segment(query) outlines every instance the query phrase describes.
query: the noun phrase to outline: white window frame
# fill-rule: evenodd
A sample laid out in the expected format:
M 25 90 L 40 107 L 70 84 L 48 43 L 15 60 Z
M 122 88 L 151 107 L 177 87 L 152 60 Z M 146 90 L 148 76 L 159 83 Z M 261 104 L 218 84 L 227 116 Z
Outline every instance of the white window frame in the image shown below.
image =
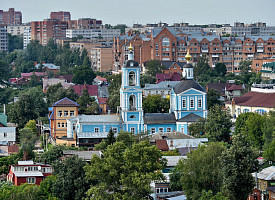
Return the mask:
M 131 133 L 135 133 L 135 127 L 130 127 L 130 131 Z
M 186 97 L 185 97 L 183 98 L 182 99 L 182 108 L 186 108 Z M 185 104 L 185 105 L 184 106 L 184 104 Z
M 112 130 L 115 135 L 118 131 L 117 127 L 113 127 Z
M 75 111 L 70 111 L 70 117 L 74 117 L 75 115 Z
M 95 127 L 94 130 L 95 133 L 98 133 L 100 129 L 98 128 L 100 127 Z
M 170 127 L 169 126 L 166 130 L 166 132 L 172 132 L 172 128 Z
M 164 132 L 164 128 L 163 127 L 159 127 L 158 130 L 159 133 L 163 133 Z M 161 130 L 162 128 L 162 132 Z
M 190 108 L 194 108 L 194 98 L 190 98 Z M 192 104 L 193 104 L 193 105 L 192 106 Z
M 63 121 L 61 124 L 62 129 L 63 128 L 65 127 L 65 123 Z
M 5 131 L 4 133 L 4 137 L 7 137 L 7 133 Z
M 65 112 L 64 110 L 64 117 L 68 117 L 69 115 L 69 113 L 67 109 Z
M 34 177 L 27 177 L 26 180 L 27 183 L 30 184 L 35 184 L 36 182 L 36 178 Z
M 202 98 L 198 98 L 198 108 L 202 108 Z M 199 102 L 200 102 L 200 103 L 199 104 Z
M 62 111 L 58 111 L 57 114 L 58 117 L 62 117 Z
M 57 127 L 60 128 L 61 127 L 61 123 L 57 123 Z
M 151 128 L 151 134 L 155 134 L 156 132 L 156 128 Z

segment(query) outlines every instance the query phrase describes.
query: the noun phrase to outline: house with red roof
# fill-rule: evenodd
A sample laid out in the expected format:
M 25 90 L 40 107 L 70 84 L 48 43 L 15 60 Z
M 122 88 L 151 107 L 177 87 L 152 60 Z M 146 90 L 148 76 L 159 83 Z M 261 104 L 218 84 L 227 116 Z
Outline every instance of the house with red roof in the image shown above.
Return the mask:
M 89 94 L 89 96 L 97 98 L 98 94 L 98 86 L 96 85 L 74 85 L 71 87 L 75 90 L 73 91 L 80 96 L 82 95 L 83 91 L 83 90 L 87 89 Z
M 226 108 L 230 110 L 232 116 L 237 117 L 242 113 L 251 112 L 255 112 L 261 114 L 263 114 L 270 111 L 274 111 L 275 101 L 275 89 L 270 89 L 254 88 L 252 87 L 250 92 L 247 93 L 239 97 L 234 98 L 230 101 L 225 102 L 225 104 Z
M 225 95 L 229 100 L 235 97 L 239 97 L 241 96 L 242 92 L 245 88 L 245 86 L 243 85 L 239 85 L 233 84 L 231 85 L 226 85 L 225 90 Z
M 164 73 L 159 73 L 157 74 L 156 75 L 156 83 L 158 83 L 164 81 L 181 81 L 181 74 L 177 73 L 172 73 L 168 74 Z
M 35 163 L 32 161 L 18 161 L 18 165 L 11 165 L 9 168 L 9 172 L 7 176 L 7 181 L 11 181 L 14 185 L 18 186 L 24 183 L 40 185 L 40 182 L 46 178 L 48 176 L 52 174 L 53 170 L 51 165 L 45 164 Z

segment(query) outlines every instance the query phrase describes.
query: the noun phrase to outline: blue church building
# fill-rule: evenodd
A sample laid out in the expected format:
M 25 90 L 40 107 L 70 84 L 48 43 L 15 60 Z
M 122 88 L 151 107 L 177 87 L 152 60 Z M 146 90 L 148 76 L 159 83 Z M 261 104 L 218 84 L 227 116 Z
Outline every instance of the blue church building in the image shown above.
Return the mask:
M 142 89 L 140 85 L 140 72 L 141 68 L 138 63 L 134 59 L 132 46 L 130 44 L 128 59 L 124 64 L 122 71 L 122 82 L 120 90 L 120 102 L 119 113 L 115 115 L 79 115 L 76 117 L 68 119 L 67 138 L 79 138 L 79 143 L 86 144 L 91 144 L 96 142 L 95 139 L 106 138 L 109 131 L 111 128 L 115 133 L 122 131 L 132 132 L 136 134 L 143 132 L 147 132 L 151 134 L 167 132 L 180 132 L 188 134 L 188 125 L 197 121 L 201 118 L 205 118 L 207 114 L 207 102 L 206 93 L 203 87 L 193 79 L 193 67 L 189 62 L 191 57 L 188 52 L 186 56 L 187 63 L 183 69 L 183 80 L 177 84 L 175 86 L 171 91 L 170 100 L 170 113 L 144 113 L 142 102 Z

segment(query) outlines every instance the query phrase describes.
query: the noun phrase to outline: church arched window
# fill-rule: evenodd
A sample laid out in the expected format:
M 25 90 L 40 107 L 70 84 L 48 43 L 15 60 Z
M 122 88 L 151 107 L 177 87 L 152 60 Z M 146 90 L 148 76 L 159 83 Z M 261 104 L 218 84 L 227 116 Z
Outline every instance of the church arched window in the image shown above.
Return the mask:
M 136 81 L 135 72 L 131 71 L 129 74 L 129 86 L 135 86 L 136 85 Z
M 135 95 L 130 95 L 129 100 L 129 110 L 136 110 L 136 99 Z
M 169 46 L 170 45 L 170 41 L 169 38 L 165 37 L 162 39 L 162 46 Z

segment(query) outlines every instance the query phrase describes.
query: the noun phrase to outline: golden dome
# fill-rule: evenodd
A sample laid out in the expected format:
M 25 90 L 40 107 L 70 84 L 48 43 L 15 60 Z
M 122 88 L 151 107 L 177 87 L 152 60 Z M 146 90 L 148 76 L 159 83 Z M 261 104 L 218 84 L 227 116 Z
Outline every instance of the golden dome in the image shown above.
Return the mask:
M 187 53 L 185 56 L 185 59 L 188 61 L 190 61 L 192 57 L 191 56 L 189 53 L 189 49 L 188 48 Z
M 129 50 L 133 50 L 133 48 L 130 42 L 130 46 L 128 48 Z

